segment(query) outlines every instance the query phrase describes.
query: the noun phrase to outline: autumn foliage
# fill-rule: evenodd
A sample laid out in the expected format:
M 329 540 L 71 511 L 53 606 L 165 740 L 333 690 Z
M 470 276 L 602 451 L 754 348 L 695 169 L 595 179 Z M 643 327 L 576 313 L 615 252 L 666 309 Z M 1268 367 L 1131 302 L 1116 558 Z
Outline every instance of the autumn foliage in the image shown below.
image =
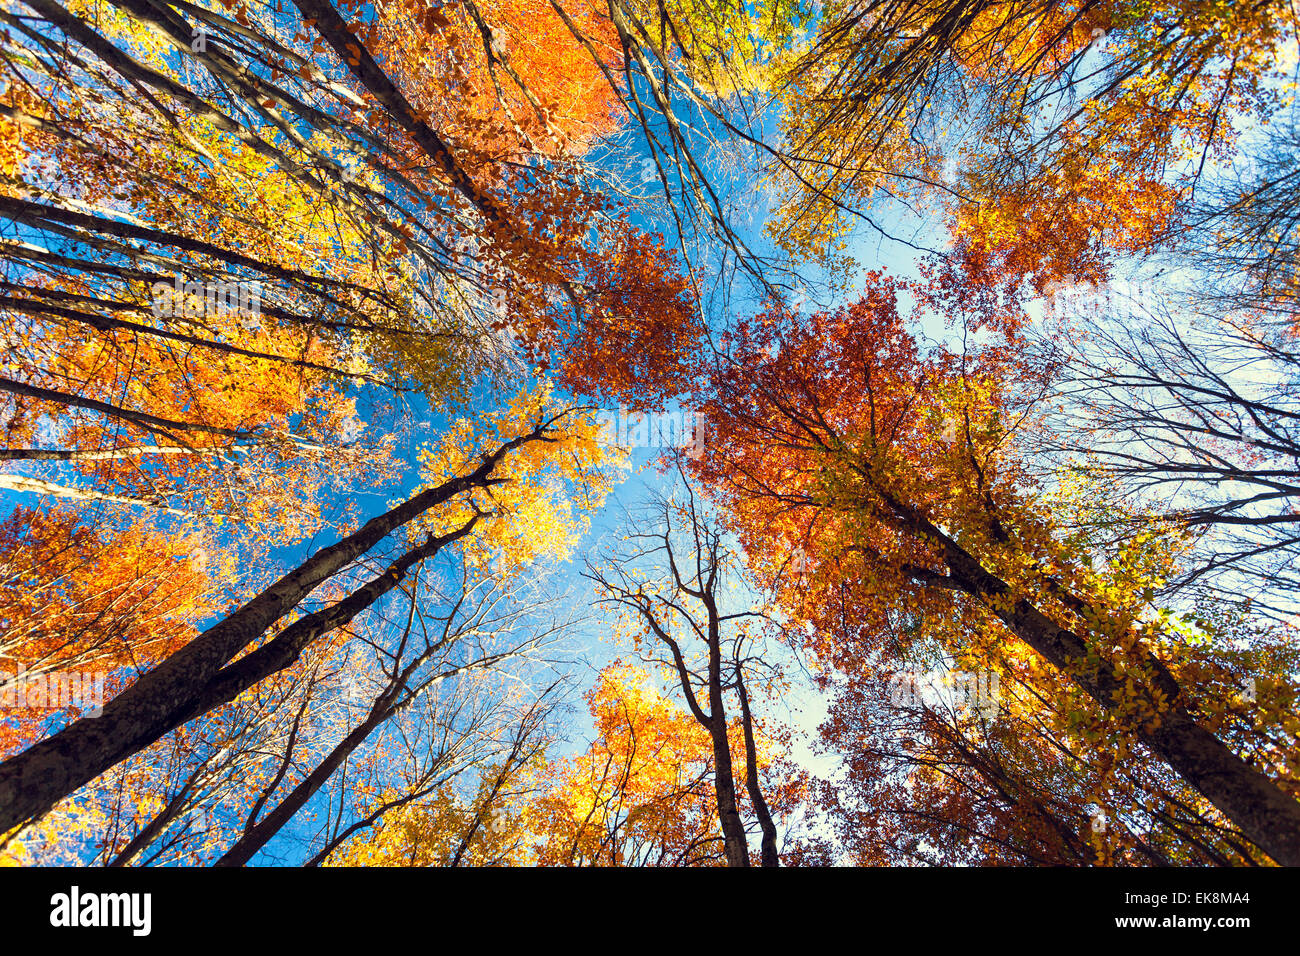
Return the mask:
M 272 8 L 239 0 L 14 0 L 0 50 L 0 701 L 0 862 L 337 866 L 1300 865 L 1300 769 L 1295 594 L 1300 592 L 1296 269 L 1300 127 L 1293 104 L 1297 22 L 1292 4 L 1105 0 L 768 0 L 739 6 L 707 0 L 298 0 Z M 101 678 L 105 700 L 57 707 L 22 684 L 77 673 Z

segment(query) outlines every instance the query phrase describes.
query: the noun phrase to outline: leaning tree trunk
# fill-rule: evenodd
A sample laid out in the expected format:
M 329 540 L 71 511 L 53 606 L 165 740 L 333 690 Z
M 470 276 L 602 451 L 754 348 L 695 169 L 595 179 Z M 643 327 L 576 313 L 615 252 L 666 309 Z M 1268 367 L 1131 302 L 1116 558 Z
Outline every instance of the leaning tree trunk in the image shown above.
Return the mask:
M 1226 744 L 1197 723 L 1184 705 L 1185 698 L 1176 680 L 1159 660 L 1149 655 L 1145 662 L 1161 695 L 1159 699 L 1146 684 L 1135 683 L 1136 694 L 1157 718 L 1143 722 L 1138 738 L 1167 763 L 1278 864 L 1300 867 L 1300 803 L 1279 788 L 1270 778 L 1235 754 Z M 976 557 L 915 511 L 894 500 L 889 502 L 899 525 L 940 545 L 950 577 L 945 583 L 981 601 L 1022 640 L 1073 680 L 1102 707 L 1112 709 L 1118 694 L 1130 693 L 1105 659 L 1088 665 L 1088 642 L 1072 631 L 1059 625 L 1026 598 L 1012 599 L 1012 586 L 986 569 Z
M 311 640 L 343 624 L 395 586 L 414 563 L 468 530 L 468 526 L 409 551 L 379 577 L 331 607 L 297 620 L 272 640 L 229 667 L 228 663 L 300 603 L 314 588 L 377 545 L 385 537 L 427 511 L 465 491 L 504 481 L 490 477 L 497 464 L 512 450 L 531 441 L 546 441 L 543 424 L 495 449 L 471 472 L 426 490 L 363 525 L 357 532 L 323 549 L 141 677 L 103 707 L 100 717 L 79 719 L 55 735 L 0 763 L 0 834 L 31 820 L 115 765 L 148 746 L 179 725 L 223 704 L 248 687 L 292 662 Z

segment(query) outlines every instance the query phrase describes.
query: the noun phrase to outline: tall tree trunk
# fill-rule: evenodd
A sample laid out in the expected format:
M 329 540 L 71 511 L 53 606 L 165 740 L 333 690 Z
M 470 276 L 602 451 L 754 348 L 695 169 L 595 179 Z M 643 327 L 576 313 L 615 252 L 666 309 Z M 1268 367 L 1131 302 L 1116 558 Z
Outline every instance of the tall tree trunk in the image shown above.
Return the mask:
M 55 735 L 0 763 L 0 834 L 35 817 L 126 758 L 152 744 L 175 727 L 228 700 L 261 677 L 291 662 L 309 641 L 348 620 L 396 584 L 408 568 L 434 539 L 404 556 L 382 576 L 327 610 L 297 620 L 276 638 L 229 668 L 225 666 L 297 605 L 320 584 L 372 548 L 391 533 L 436 506 L 469 489 L 501 482 L 490 477 L 497 464 L 512 450 L 532 441 L 548 441 L 543 424 L 486 454 L 474 471 L 422 492 L 366 524 L 355 533 L 323 549 L 141 677 L 104 706 L 100 717 L 79 719 Z
M 715 767 L 715 787 L 718 814 L 724 837 L 724 846 L 728 866 L 747 868 L 750 864 L 744 824 L 738 809 L 721 682 L 720 636 L 717 621 L 717 614 L 711 600 L 705 599 L 709 612 L 709 684 L 710 718 L 707 726 L 712 739 Z
M 761 846 L 761 865 L 765 867 L 775 867 L 779 865 L 777 845 L 777 831 L 768 806 L 762 793 L 758 773 L 756 744 L 753 732 L 752 718 L 742 672 L 739 661 L 736 666 L 737 689 L 740 702 L 746 757 L 746 787 L 763 835 Z
M 1138 737 L 1237 826 L 1253 842 L 1279 864 L 1300 867 L 1300 803 L 1280 789 L 1272 780 L 1231 751 L 1222 741 L 1196 723 L 1186 708 L 1179 684 L 1160 661 L 1150 656 L 1144 663 L 1152 675 L 1154 687 L 1135 684 L 1140 699 L 1157 717 L 1141 726 Z M 901 525 L 941 546 L 951 579 L 948 583 L 984 603 L 1019 637 L 1062 672 L 1070 675 L 1102 708 L 1112 708 L 1118 696 L 1130 693 L 1107 660 L 1088 665 L 1088 644 L 1082 637 L 1059 625 L 1025 598 L 1010 600 L 1013 591 L 1007 583 L 984 568 L 980 561 L 922 516 L 898 502 L 887 498 Z M 1158 699 L 1151 691 L 1158 689 L 1164 699 Z

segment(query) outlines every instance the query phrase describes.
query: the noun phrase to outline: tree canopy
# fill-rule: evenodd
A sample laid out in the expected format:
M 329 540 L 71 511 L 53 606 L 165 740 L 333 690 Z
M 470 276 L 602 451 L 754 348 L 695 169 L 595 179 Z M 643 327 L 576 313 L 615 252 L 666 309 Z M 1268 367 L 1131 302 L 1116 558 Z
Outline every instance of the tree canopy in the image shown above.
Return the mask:
M 1300 865 L 1300 353 L 1296 258 L 1300 243 L 1300 21 L 1292 2 L 1049 0 L 658 0 L 5 0 L 0 23 L 0 864 L 246 866 Z

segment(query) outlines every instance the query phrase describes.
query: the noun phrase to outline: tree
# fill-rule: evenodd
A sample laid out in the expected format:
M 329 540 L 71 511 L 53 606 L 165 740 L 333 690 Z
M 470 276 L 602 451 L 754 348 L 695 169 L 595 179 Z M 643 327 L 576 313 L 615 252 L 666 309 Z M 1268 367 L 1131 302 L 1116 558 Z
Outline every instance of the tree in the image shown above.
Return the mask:
M 511 661 L 537 655 L 564 625 L 530 631 L 519 626 L 519 619 L 539 611 L 537 603 L 521 600 L 511 608 L 509 583 L 490 578 L 475 581 L 462 566 L 458 588 L 450 595 L 439 595 L 416 575 L 409 588 L 409 609 L 405 626 L 397 635 L 366 641 L 376 649 L 375 684 L 366 695 L 370 700 L 359 721 L 346 725 L 340 739 L 290 788 L 291 768 L 299 758 L 291 741 L 283 751 L 276 774 L 257 799 L 238 839 L 215 861 L 217 866 L 244 866 L 288 824 L 347 762 L 387 724 L 424 699 L 435 698 L 434 712 L 457 712 L 455 695 L 482 692 L 478 686 L 489 672 L 504 670 Z M 423 778 L 436 775 L 443 789 L 463 753 L 474 748 L 472 737 L 485 731 L 473 721 L 431 748 L 431 773 L 422 774 L 423 789 L 435 789 Z M 508 776 L 524 750 L 537 745 L 532 738 L 540 735 L 537 715 L 547 710 L 539 700 L 521 718 L 502 773 Z M 420 606 L 440 600 L 450 605 L 443 614 L 425 612 Z M 365 817 L 373 822 L 379 815 L 373 809 Z M 391 796 L 380 804 L 390 807 L 395 802 Z M 329 845 L 315 856 L 328 856 Z M 282 793 L 274 807 L 268 801 Z
M 714 752 L 709 734 L 688 714 L 654 688 L 646 674 L 626 665 L 613 665 L 602 671 L 587 697 L 597 736 L 588 749 L 572 758 L 550 762 L 539 771 L 538 793 L 528 813 L 538 842 L 537 861 L 543 865 L 585 866 L 590 865 L 656 866 L 709 865 L 729 859 L 710 780 L 715 775 Z
M 1294 185 L 1300 173 L 1300 127 L 1293 107 L 1291 111 L 1274 119 L 1263 142 L 1252 144 L 1196 196 L 1189 197 L 1183 216 L 1187 226 L 1179 246 L 1182 257 L 1208 279 L 1207 298 L 1232 312 L 1253 310 L 1262 317 L 1271 316 L 1271 324 L 1294 327 L 1298 308 L 1296 302 L 1298 280 L 1295 271 L 1300 233 Z
M 1284 3 L 1225 6 L 1198 2 L 1156 3 L 1136 9 L 1107 3 L 1044 0 L 996 4 L 940 1 L 936 3 L 841 3 L 824 11 L 815 41 L 785 72 L 782 158 L 773 169 L 784 202 L 768 228 L 790 249 L 834 254 L 854 217 L 865 217 L 876 200 L 891 197 L 945 207 L 947 226 L 965 255 L 1004 274 L 1031 279 L 1038 288 L 1069 275 L 1098 281 L 1107 275 L 1115 252 L 1149 249 L 1176 231 L 1180 201 L 1200 177 L 1210 156 L 1223 155 L 1234 140 L 1236 116 L 1266 117 L 1281 105 L 1273 50 L 1295 15 Z
M 466 8 L 454 30 L 444 13 L 424 19 L 421 27 L 454 40 L 445 58 L 428 57 L 407 42 L 405 8 L 386 6 L 374 21 L 312 1 L 287 20 L 239 7 L 234 21 L 211 10 L 132 0 L 98 26 L 51 0 L 37 0 L 34 18 L 13 18 L 33 49 L 8 58 L 10 111 L 4 116 L 15 173 L 0 199 L 7 217 L 41 243 L 9 242 L 6 308 L 26 317 L 37 354 L 18 349 L 4 387 L 19 405 L 17 420 L 33 425 L 32 414 L 100 413 L 116 426 L 142 429 L 174 451 L 206 435 L 205 447 L 286 435 L 285 415 L 347 425 L 344 387 L 419 387 L 439 406 L 463 397 L 466 378 L 484 371 L 506 374 L 571 353 L 556 351 L 593 321 L 612 360 L 631 360 L 648 328 L 679 324 L 690 337 L 696 317 L 670 256 L 644 257 L 658 243 L 597 190 L 578 159 L 596 135 L 611 128 L 612 96 L 572 39 L 541 47 L 556 56 L 504 53 L 505 35 L 484 18 L 512 16 L 515 8 Z M 205 308 L 203 288 L 222 283 L 259 290 L 259 308 Z M 151 388 L 120 389 L 143 365 L 157 377 Z M 551 13 L 536 10 L 538 28 L 569 33 Z M 70 333 L 72 354 L 44 351 Z M 55 92 L 69 87 L 88 94 L 65 103 Z M 143 444 L 134 441 L 92 446 L 96 453 Z M 185 112 L 201 118 L 192 130 L 177 119 Z M 627 255 L 604 256 L 606 243 L 617 243 Z
M 639 648 L 644 641 L 659 649 L 646 655 L 671 673 L 693 718 L 709 735 L 713 751 L 714 793 L 728 866 L 749 866 L 750 858 L 735 785 L 736 764 L 743 764 L 746 795 L 761 830 L 761 865 L 778 866 L 777 829 L 760 781 L 760 759 L 750 692 L 757 671 L 769 687 L 779 682 L 779 669 L 758 647 L 763 610 L 727 608 L 729 593 L 740 585 L 739 557 L 726 547 L 718 521 L 687 483 L 680 499 L 659 498 L 653 502 L 647 521 L 626 535 L 634 544 L 631 550 L 610 556 L 598 565 L 589 564 L 587 573 L 597 586 L 599 599 L 624 612 L 624 626 L 636 635 Z M 735 752 L 733 721 L 727 716 L 727 697 L 734 693 L 739 712 L 744 757 Z
M 444 533 L 428 531 L 401 545 L 398 557 L 387 561 L 382 573 L 348 589 L 348 593 L 332 605 L 298 618 L 266 640 L 269 631 L 315 589 L 387 538 L 441 505 L 455 504 L 461 494 L 510 482 L 494 472 L 513 452 L 535 443 L 551 445 L 563 467 L 576 468 L 580 483 L 591 454 L 599 454 L 592 436 L 595 425 L 572 419 L 567 411 L 547 415 L 535 406 L 531 416 L 514 424 L 511 437 L 482 455 L 478 465 L 428 487 L 336 543 L 319 550 L 299 566 L 146 673 L 105 706 L 101 717 L 81 720 L 0 765 L 0 790 L 4 806 L 0 829 L 9 830 L 39 814 L 121 760 L 176 727 L 224 703 L 290 664 L 318 637 L 344 625 L 396 587 L 417 564 L 464 537 L 492 513 L 471 506 L 471 515 Z M 575 444 L 591 453 L 571 456 Z
M 1052 437 L 1043 446 L 1053 465 L 1119 485 L 1142 506 L 1130 521 L 1108 515 L 1109 535 L 1131 534 L 1154 515 L 1177 522 L 1197 535 L 1196 557 L 1169 586 L 1207 590 L 1229 601 L 1251 596 L 1257 613 L 1285 620 L 1294 588 L 1296 461 L 1294 396 L 1289 381 L 1297 359 L 1289 331 L 1277 328 L 1269 314 L 1256 311 L 1219 312 L 1211 302 L 1154 295 L 1124 296 L 1120 287 L 1056 298 L 1059 320 L 1076 324 L 1085 310 L 1090 330 L 1086 336 L 1067 336 L 1049 326 L 1037 339 L 1038 353 L 1061 371 L 1053 387 Z
M 1092 567 L 1057 530 L 1023 464 L 1041 389 L 1005 346 L 994 344 L 956 354 L 939 347 L 924 355 L 896 310 L 897 285 L 877 276 L 857 304 L 798 324 L 777 305 L 742 328 L 716 374 L 704 409 L 715 438 L 695 469 L 729 508 L 761 580 L 782 582 L 778 595 L 825 634 L 837 636 L 824 653 L 851 662 L 858 642 L 883 629 L 894 609 L 925 614 L 954 655 L 1011 664 L 1019 652 L 1044 661 L 1116 719 L 1123 733 L 1168 763 L 1263 850 L 1282 864 L 1295 859 L 1294 824 L 1300 809 L 1286 779 L 1261 772 L 1205 727 L 1217 705 L 1195 680 L 1181 678 L 1177 635 L 1145 615 L 1143 603 L 1178 551 L 1177 535 L 1136 537 L 1103 568 Z M 810 570 L 779 577 L 799 553 Z
M 600 496 L 590 465 L 604 453 L 578 432 L 561 442 L 568 464 L 556 470 L 524 447 L 552 434 L 512 435 L 485 463 L 466 429 L 438 453 L 458 467 L 422 497 L 352 534 L 347 510 L 338 522 L 343 542 L 276 584 L 258 578 L 269 550 L 322 530 L 334 490 L 393 478 L 398 415 L 367 430 L 358 408 L 398 410 L 413 390 L 437 412 L 455 407 L 484 372 L 503 385 L 575 336 L 586 336 L 583 361 L 599 345 L 607 361 L 563 372 L 571 386 L 593 389 L 623 362 L 641 370 L 653 338 L 655 361 L 672 361 L 699 331 L 695 306 L 671 255 L 597 190 L 581 155 L 618 124 L 614 91 L 569 32 L 574 23 L 598 36 L 609 25 L 598 12 L 491 3 L 423 17 L 412 35 L 409 9 L 384 5 L 376 13 L 306 2 L 297 14 L 127 0 L 101 11 L 43 1 L 5 16 L 1 210 L 11 226 L 0 305 L 13 324 L 1 347 L 6 462 L 23 472 L 0 477 L 7 490 L 61 498 L 79 507 L 60 527 L 24 509 L 10 523 L 19 575 L 59 601 L 15 600 L 4 645 L 32 664 L 160 665 L 96 733 L 83 724 L 37 746 L 47 756 L 78 735 L 94 737 L 100 754 L 36 796 L 29 812 L 291 665 L 307 647 L 377 601 L 424 558 L 461 539 L 479 556 L 502 544 L 517 565 L 563 550 L 581 520 L 557 485 L 577 474 L 585 506 Z M 352 563 L 431 504 L 446 508 L 373 581 L 351 582 Z M 128 576 L 120 541 L 155 545 L 157 570 L 133 563 L 142 580 L 83 597 L 75 577 L 97 567 Z M 344 583 L 333 606 L 316 608 L 276 633 L 276 622 L 328 579 Z M 527 460 L 510 478 L 492 470 L 507 451 Z M 505 509 L 528 517 L 507 532 L 488 519 Z M 81 554 L 40 545 L 41 535 L 64 536 Z M 440 36 L 445 55 L 433 56 L 411 36 Z M 193 624 L 244 607 L 200 636 Z M 543 45 L 513 44 L 514 33 L 551 36 Z M 161 557 L 191 549 L 191 567 Z M 491 484 L 494 498 L 465 494 Z
M 618 662 L 602 670 L 587 697 L 595 737 L 586 750 L 571 757 L 546 760 L 541 746 L 513 747 L 502 761 L 482 769 L 476 790 L 461 794 L 446 786 L 427 799 L 401 807 L 380 825 L 331 859 L 331 865 L 438 865 L 530 863 L 546 866 L 659 866 L 714 865 L 725 859 L 711 785 L 712 749 L 708 734 L 692 718 L 654 688 L 645 672 Z
M 1076 866 L 1258 865 L 1267 859 L 1162 762 L 1124 744 L 1112 731 L 1105 714 L 1042 667 L 1026 681 L 1013 672 L 998 681 L 999 671 L 964 671 L 936 642 L 924 640 L 925 625 L 911 622 L 921 632 L 907 651 L 873 655 L 866 666 L 838 671 L 825 682 L 834 699 L 821 733 L 821 746 L 829 756 L 842 755 L 840 768 L 818 787 L 817 799 L 834 830 L 836 850 L 857 864 Z M 1215 662 L 1235 675 L 1255 675 L 1262 697 L 1272 697 L 1273 680 L 1287 685 L 1287 661 L 1294 653 L 1284 640 L 1253 640 L 1251 652 L 1221 650 L 1249 636 L 1244 620 L 1220 616 L 1212 642 L 1201 647 L 1207 675 Z M 1267 763 L 1269 750 L 1286 751 L 1286 740 L 1266 741 L 1252 704 L 1241 698 L 1213 726 L 1251 761 Z M 1274 722 L 1269 735 L 1284 739 L 1285 729 Z M 1233 677 L 1220 673 L 1229 693 Z

